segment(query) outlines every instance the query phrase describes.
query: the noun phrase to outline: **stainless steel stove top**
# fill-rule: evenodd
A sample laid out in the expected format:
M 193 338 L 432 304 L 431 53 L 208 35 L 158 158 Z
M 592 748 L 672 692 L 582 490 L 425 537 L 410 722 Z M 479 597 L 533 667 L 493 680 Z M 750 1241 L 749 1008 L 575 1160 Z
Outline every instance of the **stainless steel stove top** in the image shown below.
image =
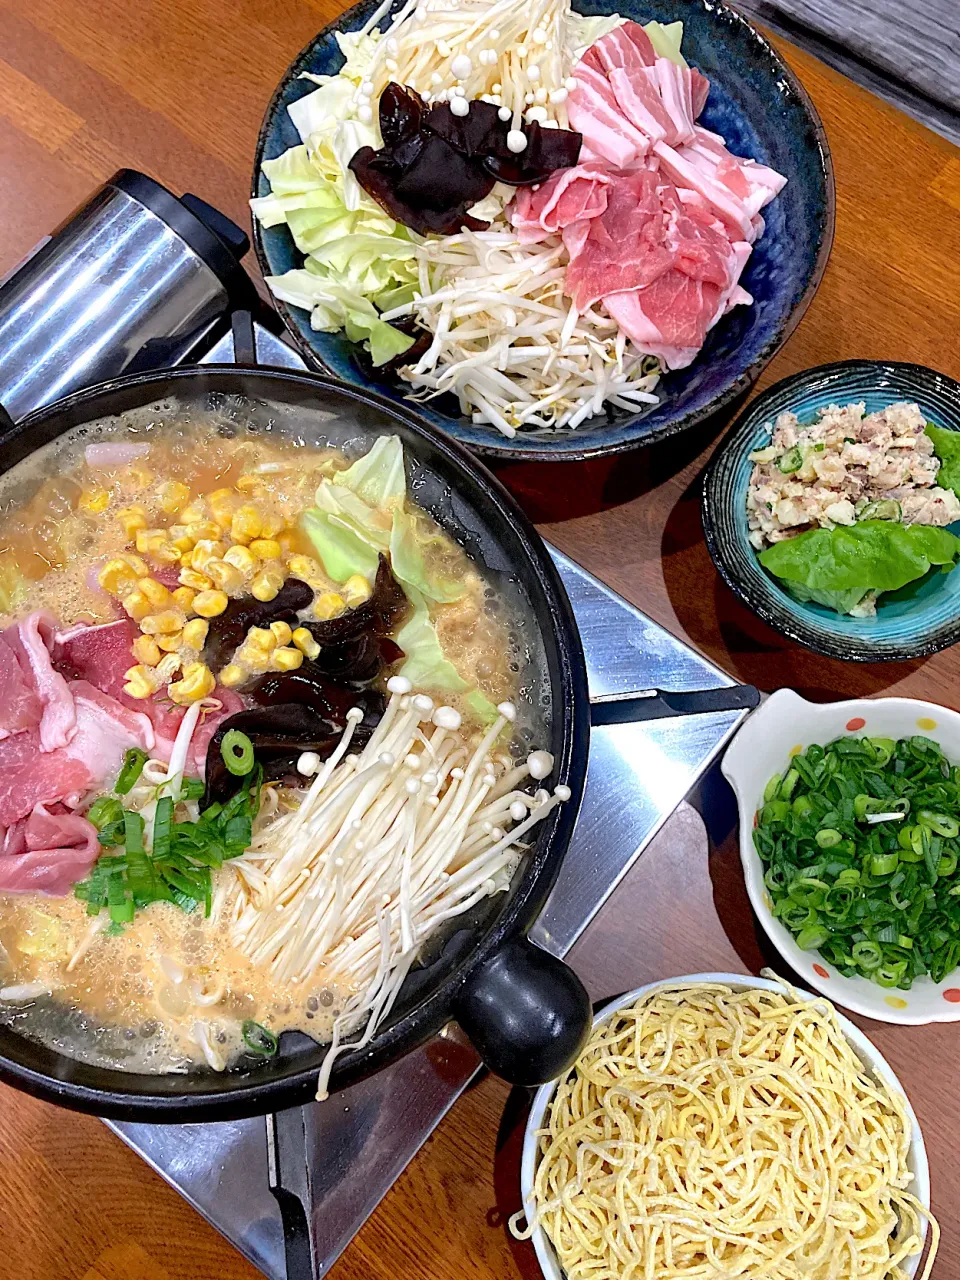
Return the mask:
M 309 1167 L 284 1171 L 285 1181 L 296 1179 L 312 1205 L 312 1240 L 316 1275 L 325 1274 L 479 1069 L 479 1059 L 454 1026 L 386 1071 L 320 1104 L 280 1114 L 276 1126 L 304 1126 Z M 570 948 L 665 821 L 719 753 L 746 712 L 736 711 L 680 717 L 593 729 L 584 804 L 559 879 L 530 936 L 539 945 L 560 956 Z M 280 1213 L 270 1191 L 265 1121 L 257 1118 L 243 1122 L 179 1126 L 110 1123 L 110 1127 L 272 1280 L 283 1280 L 285 1269 Z M 730 686 L 735 682 L 563 555 L 552 550 L 581 628 L 592 696 L 653 687 L 681 691 Z M 298 355 L 261 329 L 257 332 L 260 363 L 302 368 Z M 233 359 L 229 337 L 207 357 L 209 362 Z

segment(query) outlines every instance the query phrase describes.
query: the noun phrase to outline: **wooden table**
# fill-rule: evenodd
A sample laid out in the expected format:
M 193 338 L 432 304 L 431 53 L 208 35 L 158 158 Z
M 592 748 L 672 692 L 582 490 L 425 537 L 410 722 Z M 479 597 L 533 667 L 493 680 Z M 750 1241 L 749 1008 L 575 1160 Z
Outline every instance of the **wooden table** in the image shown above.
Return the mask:
M 0 276 L 118 167 L 141 167 L 177 191 L 192 190 L 243 222 L 255 138 L 265 104 L 289 60 L 339 8 L 334 0 L 38 0 L 0 0 Z M 834 153 L 838 188 L 837 239 L 825 281 L 803 322 L 760 385 L 811 364 L 855 355 L 920 361 L 960 377 L 960 152 L 803 54 L 783 47 L 821 112 Z M 788 684 L 814 699 L 897 691 L 960 706 L 958 656 L 950 651 L 926 662 L 850 667 L 790 647 L 740 607 L 718 580 L 703 544 L 698 509 L 698 476 L 710 448 L 702 439 L 581 467 L 510 466 L 502 474 L 558 546 L 738 677 L 769 690 Z M 257 1273 L 102 1125 L 0 1088 L 0 1280 L 252 1280 Z M 334 1276 L 363 1278 L 536 1276 L 531 1251 L 510 1243 L 504 1218 L 516 1205 L 518 1113 L 502 1083 L 487 1078 L 459 1104 L 338 1263 Z M 708 969 L 758 970 L 763 960 L 741 881 L 721 794 L 702 804 L 719 845 L 710 841 L 698 813 L 682 807 L 579 944 L 572 959 L 597 998 L 658 977 Z M 905 1083 L 924 1126 L 945 1242 L 936 1280 L 960 1275 L 960 1233 L 953 1216 L 960 1202 L 960 1100 L 953 1086 L 960 1027 L 903 1029 L 868 1023 L 868 1029 Z

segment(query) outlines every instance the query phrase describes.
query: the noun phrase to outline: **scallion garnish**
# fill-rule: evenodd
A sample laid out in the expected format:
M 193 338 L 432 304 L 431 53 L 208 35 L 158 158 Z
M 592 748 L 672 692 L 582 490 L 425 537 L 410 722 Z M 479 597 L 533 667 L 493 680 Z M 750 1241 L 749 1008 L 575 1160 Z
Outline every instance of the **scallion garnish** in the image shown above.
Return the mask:
M 273 1057 L 278 1051 L 278 1040 L 276 1036 L 260 1023 L 248 1019 L 242 1023 L 242 1036 L 250 1051 L 264 1057 Z
M 225 765 L 229 772 L 236 776 L 245 776 L 250 773 L 254 766 L 255 761 L 253 744 L 250 738 L 240 730 L 230 728 L 224 736 L 220 745 L 221 754 Z
M 138 780 L 148 759 L 147 751 L 137 748 L 131 748 L 125 754 L 123 764 L 114 789 L 118 795 L 128 794 Z
M 769 779 L 758 815 L 753 840 L 765 867 L 764 883 L 773 904 L 773 912 L 805 950 L 816 950 L 843 975 L 868 977 L 882 986 L 908 989 L 916 977 L 927 973 L 938 983 L 960 963 L 960 769 L 951 765 L 936 742 L 920 735 L 906 739 L 844 737 L 826 746 L 815 745 L 791 760 L 789 773 Z

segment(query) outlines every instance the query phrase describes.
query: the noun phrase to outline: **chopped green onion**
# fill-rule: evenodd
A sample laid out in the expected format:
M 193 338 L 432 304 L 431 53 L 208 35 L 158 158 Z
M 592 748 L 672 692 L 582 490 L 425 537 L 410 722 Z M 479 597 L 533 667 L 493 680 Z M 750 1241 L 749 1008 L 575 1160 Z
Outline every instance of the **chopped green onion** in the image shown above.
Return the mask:
M 122 820 L 123 810 L 121 801 L 116 796 L 102 796 L 97 798 L 86 812 L 86 817 L 98 831 L 102 833 L 104 829 Z
M 895 852 L 887 854 L 873 855 L 870 860 L 870 873 L 875 876 L 883 876 L 892 874 L 897 868 L 899 861 L 899 855 Z
M 125 754 L 123 764 L 114 789 L 118 795 L 126 795 L 138 781 L 148 757 L 147 752 L 137 748 L 131 748 Z
M 840 844 L 842 840 L 842 835 L 838 830 L 831 828 L 826 828 L 818 831 L 815 836 L 816 843 L 822 848 L 829 848 Z
M 242 1023 L 242 1033 L 243 1039 L 250 1051 L 264 1057 L 274 1057 L 278 1050 L 278 1040 L 276 1036 L 260 1023 L 248 1019 Z
M 253 745 L 250 738 L 240 730 L 230 729 L 224 736 L 220 745 L 220 749 L 223 760 L 229 772 L 237 776 L 244 776 L 250 773 L 254 766 L 255 761 Z
M 783 454 L 777 461 L 778 469 L 784 474 L 791 474 L 799 470 L 803 464 L 803 452 L 799 446 L 795 446 Z
M 198 778 L 183 778 L 181 782 L 180 793 L 180 800 L 186 802 L 200 799 L 204 792 L 205 786 L 203 781 Z

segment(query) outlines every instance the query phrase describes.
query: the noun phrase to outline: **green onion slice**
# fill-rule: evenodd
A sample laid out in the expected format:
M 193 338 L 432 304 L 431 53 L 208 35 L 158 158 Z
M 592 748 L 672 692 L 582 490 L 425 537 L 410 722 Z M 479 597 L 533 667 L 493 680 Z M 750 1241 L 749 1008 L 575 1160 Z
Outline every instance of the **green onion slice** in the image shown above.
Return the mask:
M 278 1040 L 276 1036 L 260 1023 L 248 1019 L 242 1023 L 242 1033 L 243 1039 L 250 1051 L 258 1055 L 269 1058 L 275 1056 L 278 1050 Z
M 223 760 L 229 772 L 237 776 L 245 776 L 252 771 L 255 761 L 253 744 L 248 736 L 240 730 L 230 729 L 224 736 L 220 745 L 220 749 Z
M 118 795 L 126 795 L 131 790 L 138 780 L 148 759 L 147 751 L 137 748 L 131 748 L 125 754 L 123 764 L 114 789 Z

